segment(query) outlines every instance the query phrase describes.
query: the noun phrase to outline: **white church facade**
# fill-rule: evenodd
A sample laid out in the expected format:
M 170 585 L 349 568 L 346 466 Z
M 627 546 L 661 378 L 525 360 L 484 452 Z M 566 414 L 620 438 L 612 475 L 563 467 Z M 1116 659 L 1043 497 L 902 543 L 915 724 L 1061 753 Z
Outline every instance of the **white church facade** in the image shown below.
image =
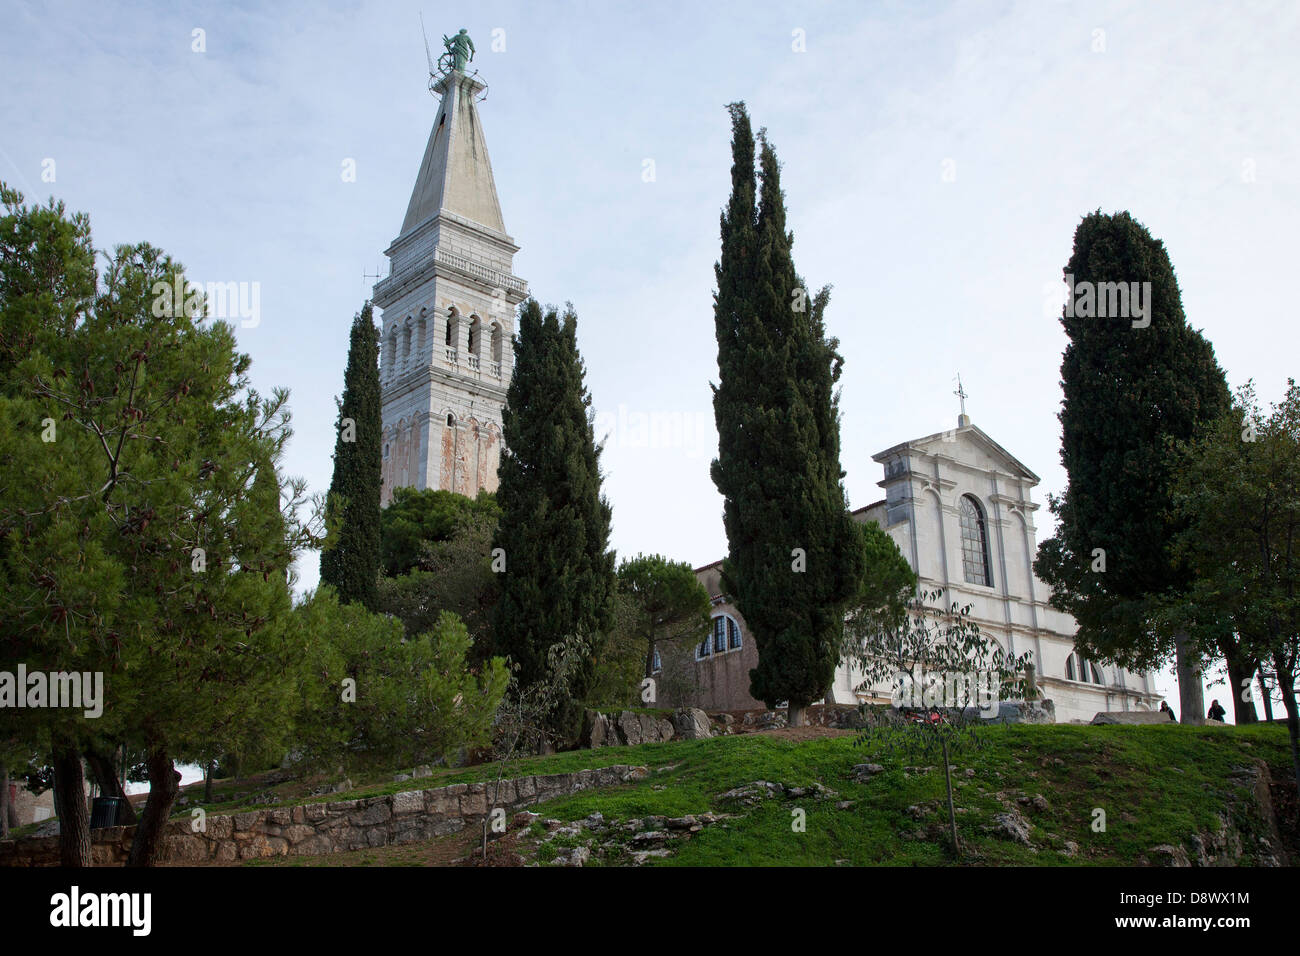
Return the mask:
M 874 521 L 891 536 L 920 579 L 921 591 L 945 590 L 945 602 L 971 606 L 970 616 L 980 629 L 1014 657 L 1031 652 L 1041 695 L 1054 703 L 1057 722 L 1089 721 L 1100 711 L 1157 710 L 1161 699 L 1150 676 L 1081 659 L 1074 649 L 1075 620 L 1047 605 L 1048 587 L 1034 575 L 1032 565 L 1036 550 L 1035 504 L 1030 495 L 1039 478 L 963 415 L 957 428 L 893 446 L 872 456 L 884 468 L 883 499 L 853 512 L 856 521 Z M 708 639 L 688 653 L 689 680 L 675 683 L 697 705 L 708 709 L 745 710 L 765 706 L 749 696 L 749 670 L 757 664 L 757 649 L 742 616 L 721 589 L 718 562 L 696 570 L 712 599 L 713 626 Z M 889 702 L 887 685 L 866 686 L 854 667 L 841 663 L 832 682 L 833 703 Z

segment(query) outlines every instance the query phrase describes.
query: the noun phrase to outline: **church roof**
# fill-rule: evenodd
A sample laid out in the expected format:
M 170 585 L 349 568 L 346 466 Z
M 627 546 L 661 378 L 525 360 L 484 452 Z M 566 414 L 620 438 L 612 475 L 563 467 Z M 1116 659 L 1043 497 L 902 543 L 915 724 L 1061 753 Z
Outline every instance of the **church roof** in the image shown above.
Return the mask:
M 1038 476 L 977 426 L 968 424 L 954 429 L 935 433 L 924 437 L 903 442 L 875 454 L 872 459 L 880 463 L 904 450 L 914 450 L 928 454 L 932 453 L 931 445 L 951 442 L 958 438 L 962 438 L 984 446 L 989 451 L 1002 460 L 1011 472 L 1020 478 L 1028 480 L 1032 484 L 1037 484 L 1040 480 Z
M 435 88 L 442 97 L 401 230 L 402 236 L 446 211 L 505 236 L 505 229 L 485 139 L 475 101 L 484 84 L 474 77 L 454 71 L 444 76 Z

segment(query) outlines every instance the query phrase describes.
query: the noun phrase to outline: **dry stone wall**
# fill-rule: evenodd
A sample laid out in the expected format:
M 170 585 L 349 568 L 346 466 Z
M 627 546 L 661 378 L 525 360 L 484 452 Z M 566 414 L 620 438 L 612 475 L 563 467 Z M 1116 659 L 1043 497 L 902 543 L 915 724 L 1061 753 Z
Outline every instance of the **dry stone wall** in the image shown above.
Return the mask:
M 528 776 L 500 782 L 498 793 L 496 782 L 464 784 L 360 799 L 315 803 L 286 808 L 267 809 L 222 816 L 207 815 L 203 832 L 193 832 L 191 821 L 172 821 L 167 826 L 165 863 L 228 862 L 274 856 L 318 855 L 412 842 L 455 833 L 479 823 L 496 806 L 508 812 L 591 788 L 612 786 L 646 777 L 647 768 L 617 765 L 568 773 Z M 59 863 L 58 837 L 0 841 L 0 866 L 53 866 Z M 92 858 L 95 865 L 121 865 L 127 858 L 136 827 L 104 828 L 92 831 Z

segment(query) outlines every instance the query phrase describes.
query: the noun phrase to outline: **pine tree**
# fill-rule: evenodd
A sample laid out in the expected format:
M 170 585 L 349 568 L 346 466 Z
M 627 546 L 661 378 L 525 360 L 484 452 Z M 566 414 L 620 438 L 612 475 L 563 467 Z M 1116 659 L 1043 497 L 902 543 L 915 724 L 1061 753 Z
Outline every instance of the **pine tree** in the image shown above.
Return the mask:
M 0 234 L 17 238 L 0 256 L 0 328 L 30 337 L 0 386 L 0 573 L 9 586 L 0 590 L 1 647 L 7 659 L 25 661 L 33 670 L 101 673 L 103 713 L 87 715 L 77 708 L 40 708 L 13 726 L 13 711 L 0 711 L 0 741 L 16 737 L 26 751 L 46 753 L 58 782 L 65 864 L 88 866 L 90 842 L 81 787 L 81 755 L 124 744 L 147 759 L 151 793 L 136 830 L 129 863 L 156 863 L 177 791 L 174 764 L 251 740 L 277 740 L 286 731 L 292 669 L 305 655 L 287 632 L 291 600 L 286 570 L 310 534 L 294 516 L 305 484 L 278 474 L 290 433 L 286 391 L 260 397 L 248 384 L 249 357 L 238 352 L 232 326 L 202 318 L 202 294 L 171 295 L 186 285 L 181 267 L 149 244 L 117 247 L 96 289 L 89 229 L 69 232 L 62 208 L 25 209 L 19 195 L 0 188 L 5 207 Z
M 758 667 L 751 671 L 751 694 L 771 706 L 788 700 L 791 724 L 800 724 L 806 704 L 823 696 L 839 660 L 845 610 L 865 574 L 863 542 L 847 511 L 839 459 L 839 414 L 835 387 L 842 365 L 835 341 L 824 337 L 824 314 L 830 290 L 811 296 L 794 270 L 776 153 L 761 132 L 761 192 L 755 176 L 753 134 L 744 104 L 733 104 L 733 192 L 721 221 L 722 253 L 716 268 L 715 322 L 719 348 L 719 384 L 713 389 L 720 453 L 711 468 L 713 481 L 725 498 L 724 515 L 730 550 L 723 567 L 723 580 L 754 635 L 759 654 Z
M 1171 653 L 1179 636 L 1155 625 L 1160 598 L 1186 589 L 1188 573 L 1171 558 L 1170 545 L 1180 526 L 1171 509 L 1172 442 L 1190 440 L 1231 405 L 1227 384 L 1209 342 L 1186 322 L 1174 270 L 1163 244 L 1127 212 L 1103 215 L 1099 210 L 1084 217 L 1075 232 L 1073 252 L 1064 272 L 1074 288 L 1061 321 L 1069 340 L 1062 362 L 1062 461 L 1069 479 L 1065 493 L 1049 503 L 1060 521 L 1057 534 L 1041 544 L 1034 571 L 1053 588 L 1052 604 L 1072 614 L 1080 624 L 1075 644 L 1083 654 L 1131 666 L 1152 667 Z M 1150 283 L 1143 317 L 1130 295 L 1128 316 L 1098 316 L 1108 283 Z M 1201 716 L 1187 703 L 1200 697 L 1199 680 L 1183 670 L 1184 718 Z
M 371 304 L 367 302 L 353 321 L 342 400 L 339 404 L 333 476 L 330 488 L 327 514 L 330 536 L 334 539 L 321 554 L 321 580 L 335 588 L 342 603 L 359 602 L 372 611 L 378 604 L 377 582 L 380 564 L 381 522 L 380 518 L 382 433 L 378 363 L 379 349 L 378 332 L 374 324 Z
M 497 653 L 509 656 L 517 667 L 519 684 L 526 688 L 545 678 L 549 648 L 571 636 L 588 642 L 587 658 L 570 685 L 570 705 L 553 719 L 566 735 L 577 734 L 581 703 L 594 673 L 593 661 L 612 622 L 615 554 L 608 548 L 611 508 L 601 493 L 599 451 L 594 440 L 589 397 L 584 384 L 585 369 L 576 344 L 576 316 L 570 305 L 561 319 L 554 308 L 544 312 L 534 299 L 522 306 L 515 343 L 516 362 L 503 413 L 503 442 L 497 499 L 502 514 L 492 545 L 505 553 L 501 595 L 493 620 Z

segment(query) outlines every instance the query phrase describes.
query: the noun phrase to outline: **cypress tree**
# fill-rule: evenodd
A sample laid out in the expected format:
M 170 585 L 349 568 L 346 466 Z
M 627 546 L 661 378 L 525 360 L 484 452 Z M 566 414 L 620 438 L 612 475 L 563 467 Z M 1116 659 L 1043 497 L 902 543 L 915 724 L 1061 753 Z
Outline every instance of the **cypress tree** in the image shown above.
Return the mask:
M 1231 405 L 1228 387 L 1209 342 L 1187 323 L 1174 270 L 1164 245 L 1126 211 L 1111 215 L 1097 211 L 1085 216 L 1075 231 L 1073 252 L 1064 270 L 1073 297 L 1061 320 L 1069 341 L 1062 360 L 1062 461 L 1069 477 L 1066 492 L 1049 503 L 1059 522 L 1057 534 L 1040 545 L 1035 572 L 1053 588 L 1052 603 L 1079 621 L 1076 645 L 1082 653 L 1136 667 L 1153 667 L 1179 643 L 1177 635 L 1158 625 L 1158 601 L 1187 587 L 1187 572 L 1171 558 L 1171 543 L 1180 526 L 1171 509 L 1172 444 L 1192 439 Z M 1109 283 L 1149 283 L 1150 292 L 1141 317 L 1130 294 L 1128 315 L 1098 315 Z M 1180 671 L 1184 717 L 1198 717 L 1199 682 L 1186 659 Z
M 380 563 L 380 519 L 382 422 L 378 365 L 379 343 L 371 303 L 367 302 L 352 324 L 343 396 L 339 404 L 333 474 L 327 506 L 327 524 L 332 541 L 321 554 L 321 581 L 335 587 L 341 603 L 357 602 L 374 611 L 377 605 L 377 580 Z
M 754 169 L 754 139 L 743 103 L 729 106 L 733 124 L 732 194 L 721 221 L 722 253 L 716 268 L 715 322 L 719 348 L 719 383 L 714 388 L 714 405 L 719 437 L 719 456 L 711 466 L 713 481 L 725 498 L 724 519 L 730 549 L 723 566 L 723 581 L 753 633 L 759 653 L 758 667 L 750 671 L 751 694 L 771 706 L 788 700 L 791 725 L 801 724 L 805 705 L 823 696 L 838 665 L 845 610 L 864 572 L 862 540 L 848 515 L 839 461 L 838 400 L 834 389 L 842 364 L 835 341 L 824 338 L 824 312 L 830 296 L 827 288 L 810 297 L 795 271 L 775 151 L 760 132 L 762 182 L 759 190 Z
M 501 594 L 494 616 L 495 649 L 518 665 L 518 682 L 526 688 L 546 675 L 548 648 L 573 635 L 589 642 L 588 658 L 570 687 L 570 704 L 554 718 L 554 728 L 567 735 L 576 734 L 581 702 L 594 674 L 593 661 L 612 622 L 615 584 L 614 553 L 608 547 L 612 511 L 601 491 L 599 452 L 594 440 L 590 397 L 584 385 L 585 369 L 576 344 L 576 315 L 569 305 L 562 318 L 530 299 L 521 307 L 515 343 L 515 365 L 503 414 L 503 441 L 497 498 L 502 513 L 492 546 L 505 552 Z

